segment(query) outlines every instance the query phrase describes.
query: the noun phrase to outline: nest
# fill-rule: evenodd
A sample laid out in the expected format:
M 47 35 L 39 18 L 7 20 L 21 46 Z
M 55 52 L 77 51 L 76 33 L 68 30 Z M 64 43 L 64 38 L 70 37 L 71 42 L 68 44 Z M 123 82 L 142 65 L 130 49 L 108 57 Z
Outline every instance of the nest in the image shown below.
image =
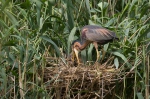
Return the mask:
M 82 65 L 76 66 L 78 67 L 63 64 L 63 62 L 57 62 L 60 64 L 56 64 L 56 62 L 52 63 L 51 61 L 48 66 L 44 68 L 44 80 L 43 80 L 46 86 L 47 92 L 48 92 L 50 97 L 52 98 L 63 99 L 69 98 L 76 99 L 93 99 L 110 97 L 113 93 L 113 91 L 112 91 L 115 87 L 116 86 L 116 82 L 120 84 L 123 80 L 125 76 L 124 75 L 128 76 L 132 78 L 133 77 L 133 73 L 129 72 L 122 73 L 120 69 L 116 69 L 112 67 L 114 66 L 107 66 L 107 68 L 104 64 L 102 65 L 96 64 L 98 65 L 89 65 L 91 66 Z M 131 74 L 130 76 L 128 75 Z

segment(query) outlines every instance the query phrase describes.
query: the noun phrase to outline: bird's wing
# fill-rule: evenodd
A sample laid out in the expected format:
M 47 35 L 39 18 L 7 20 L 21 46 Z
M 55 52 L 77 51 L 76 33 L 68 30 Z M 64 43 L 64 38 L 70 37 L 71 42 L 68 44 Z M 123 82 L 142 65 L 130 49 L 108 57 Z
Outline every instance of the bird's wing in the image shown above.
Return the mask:
M 88 40 L 93 41 L 97 41 L 100 42 L 98 41 L 110 40 L 114 38 L 116 38 L 116 34 L 115 33 L 111 31 L 101 27 L 96 27 L 98 28 L 94 27 L 96 28 L 87 28 L 87 29 L 84 34 L 85 35 L 85 39 Z

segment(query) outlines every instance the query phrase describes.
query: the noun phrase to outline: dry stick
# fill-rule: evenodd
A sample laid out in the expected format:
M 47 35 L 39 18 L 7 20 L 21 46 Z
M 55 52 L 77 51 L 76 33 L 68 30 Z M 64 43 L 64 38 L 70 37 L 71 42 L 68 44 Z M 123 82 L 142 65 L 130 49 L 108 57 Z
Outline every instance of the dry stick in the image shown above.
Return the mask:
M 104 89 L 103 82 L 103 77 L 102 80 L 102 99 L 103 99 L 103 87 Z
M 4 94 L 7 95 L 12 92 L 13 88 L 14 90 L 16 86 L 15 85 L 14 83 L 14 89 L 13 87 L 8 90 L 6 90 L 8 91 Z M 8 76 L 10 79 L 10 80 L 14 81 L 16 80 L 12 77 L 8 75 Z M 4 93 L 0 93 L 0 97 L 2 94 Z M 15 96 L 15 90 L 14 92 L 14 96 Z M 14 75 L 14 77 L 15 77 L 15 76 Z M 10 94 L 10 96 L 11 96 L 11 95 Z M 14 98 L 14 99 L 15 99 L 16 98 Z
M 85 71 L 83 74 L 81 86 L 80 88 L 82 89 L 83 81 L 84 81 L 84 77 Z
M 72 81 L 75 74 L 77 70 L 78 67 L 79 69 L 79 67 L 78 65 L 75 69 L 73 75 L 72 73 L 73 77 L 72 75 L 70 81 Z M 75 97 L 79 95 L 77 93 L 77 95 Z
M 95 92 L 94 94 L 100 98 L 100 95 L 99 94 Z
M 28 55 L 28 49 L 29 45 L 28 47 L 29 43 L 28 39 L 27 37 L 26 46 L 25 57 L 25 61 L 23 65 L 24 67 L 23 68 L 22 77 L 23 89 L 26 90 L 26 75 L 27 69 Z M 25 94 L 24 93 L 24 95 L 25 95 Z M 24 99 L 24 96 L 23 97 Z
M 21 99 L 23 98 L 24 99 L 23 84 L 22 79 L 21 75 L 22 77 L 21 71 L 20 60 L 19 62 L 19 88 Z
M 16 92 L 15 88 L 15 84 L 16 86 L 15 81 L 15 75 L 14 77 L 14 99 L 18 98 L 15 96 L 16 95 L 15 90 Z
M 67 63 L 66 65 L 66 62 L 62 59 L 64 58 L 60 58 L 61 60 L 65 65 L 65 67 L 69 67 Z
M 60 70 L 57 76 L 55 82 L 54 80 L 54 85 L 56 83 L 57 84 L 55 88 L 56 90 L 56 98 L 59 99 L 60 99 L 60 91 L 58 87 L 58 79 L 60 76 L 61 72 Z
M 105 67 L 107 63 L 113 59 L 115 57 L 111 57 L 105 62 L 103 67 Z
M 130 58 L 120 67 L 120 69 L 128 62 Z M 121 72 L 121 71 L 120 70 L 120 72 Z
M 135 34 L 142 28 L 140 28 L 134 33 L 133 34 L 129 39 L 129 40 L 135 36 Z
M 35 83 L 35 76 L 36 64 L 36 59 L 34 57 L 33 66 L 33 73 L 32 77 L 33 79 L 33 83 Z M 33 89 L 36 89 L 34 87 L 36 86 L 33 84 Z
M 109 90 L 105 95 L 104 97 L 106 97 L 108 93 L 112 93 L 111 92 L 115 87 L 117 85 L 115 85 L 110 89 Z
M 143 24 L 144 25 L 150 18 L 150 17 L 146 20 L 145 21 Z
M 125 73 L 127 74 L 118 82 L 122 82 L 122 80 L 132 72 L 142 61 L 141 59 L 138 64 L 131 68 L 129 72 Z
M 11 88 L 8 90 L 6 90 L 8 91 L 4 94 L 7 95 L 12 92 L 13 88 Z M 6 97 L 7 97 L 7 96 L 6 95 Z M 2 97 L 2 99 L 3 99 L 3 98 Z M 5 99 L 5 98 L 4 97 L 4 99 Z
M 20 65 L 21 63 L 18 57 L 17 58 L 18 62 L 18 66 L 19 70 L 18 68 L 19 76 L 19 90 L 21 98 L 22 99 L 23 98 L 24 99 L 23 84 L 22 77 L 21 69 L 22 70 Z M 20 41 L 19 44 L 20 46 Z
M 88 71 L 88 73 L 89 77 L 92 84 L 92 80 L 90 75 Z
M 98 74 L 99 78 L 99 83 L 98 81 L 99 85 L 99 89 L 98 93 L 100 94 L 101 90 L 100 91 L 101 87 L 100 84 L 101 86 L 101 76 L 100 75 L 102 74 Z M 99 97 L 100 99 L 100 95 L 95 94 Z

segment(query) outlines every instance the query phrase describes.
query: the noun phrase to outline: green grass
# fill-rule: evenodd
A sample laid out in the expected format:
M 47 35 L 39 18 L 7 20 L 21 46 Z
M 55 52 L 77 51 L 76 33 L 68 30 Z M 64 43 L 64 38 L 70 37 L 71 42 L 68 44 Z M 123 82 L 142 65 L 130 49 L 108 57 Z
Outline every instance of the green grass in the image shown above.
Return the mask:
M 105 27 L 115 32 L 120 39 L 120 41 L 104 46 L 106 52 L 104 61 L 111 57 L 114 57 L 113 63 L 117 67 L 121 68 L 122 72 L 129 71 L 134 71 L 134 83 L 132 83 L 125 78 L 122 86 L 117 85 L 119 89 L 121 87 L 123 90 L 122 94 L 119 94 L 119 90 L 115 92 L 114 96 L 123 99 L 131 98 L 126 95 L 129 87 L 133 89 L 133 93 L 134 99 L 147 99 L 150 97 L 149 93 L 150 77 L 149 78 L 150 66 L 149 60 L 150 52 L 150 8 L 150 1 L 146 0 L 80 0 L 22 0 L 1 0 L 0 3 L 0 98 L 30 98 L 34 95 L 36 96 L 33 98 L 48 98 L 50 93 L 48 93 L 44 86 L 43 78 L 44 72 L 44 68 L 47 64 L 46 59 L 46 55 L 48 55 L 55 58 L 58 57 L 62 58 L 67 65 L 65 58 L 60 50 L 60 47 L 67 56 L 71 51 L 70 47 L 72 41 L 80 36 L 79 30 L 85 25 L 90 24 L 94 24 Z M 93 46 L 89 46 L 86 50 L 81 53 L 84 62 L 89 61 L 94 61 L 94 54 L 96 54 L 94 51 Z M 40 79 L 39 75 L 37 71 L 40 69 L 42 70 L 42 75 Z

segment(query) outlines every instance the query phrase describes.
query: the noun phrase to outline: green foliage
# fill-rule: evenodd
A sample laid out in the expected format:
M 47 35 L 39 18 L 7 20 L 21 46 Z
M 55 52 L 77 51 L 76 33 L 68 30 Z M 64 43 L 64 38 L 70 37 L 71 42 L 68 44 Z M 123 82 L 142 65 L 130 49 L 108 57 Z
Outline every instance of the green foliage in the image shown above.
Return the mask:
M 143 99 L 148 97 L 146 88 L 148 84 L 145 79 L 149 79 L 149 77 L 147 69 L 149 65 L 150 41 L 150 2 L 146 0 L 80 0 L 17 0 L 1 0 L 0 3 L 0 69 L 0 96 L 3 98 L 10 98 L 8 97 L 19 98 L 30 97 L 34 95 L 36 98 L 47 97 L 48 95 L 47 91 L 46 91 L 42 81 L 39 80 L 37 70 L 46 66 L 45 52 L 49 51 L 49 55 L 53 57 L 63 57 L 60 51 L 61 47 L 68 56 L 71 50 L 70 46 L 71 46 L 72 41 L 78 38 L 80 29 L 85 25 L 90 24 L 94 24 L 105 27 L 115 32 L 120 39 L 118 42 L 114 42 L 109 45 L 105 45 L 104 49 L 107 53 L 104 58 L 114 57 L 114 63 L 117 68 L 121 67 L 123 71 L 130 70 L 134 70 L 135 74 L 134 85 L 132 82 L 132 88 L 134 88 L 134 97 L 130 97 L 136 99 Z M 97 55 L 92 51 L 94 50 L 91 44 L 87 51 L 83 51 L 81 55 L 84 59 L 85 63 L 88 60 L 96 60 L 91 56 Z M 124 93 L 128 93 L 128 86 L 130 86 L 130 82 L 125 84 L 125 89 Z M 123 98 L 128 98 L 128 96 L 120 94 L 116 92 L 116 96 Z M 33 88 L 28 89 L 29 85 Z M 87 59 L 84 57 L 88 57 Z

